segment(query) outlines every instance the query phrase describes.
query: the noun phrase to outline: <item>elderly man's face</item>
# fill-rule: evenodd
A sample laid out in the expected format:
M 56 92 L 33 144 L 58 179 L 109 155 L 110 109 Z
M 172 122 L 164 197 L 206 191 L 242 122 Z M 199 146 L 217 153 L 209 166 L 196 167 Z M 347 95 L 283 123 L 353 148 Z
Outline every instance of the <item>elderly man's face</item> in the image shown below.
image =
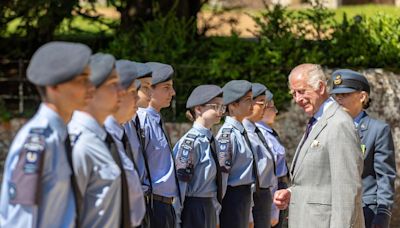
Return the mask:
M 325 89 L 321 82 L 320 82 L 317 90 L 308 84 L 308 76 L 298 75 L 294 75 L 289 79 L 290 87 L 290 92 L 292 96 L 295 101 L 305 112 L 308 116 L 312 116 L 316 113 L 323 102 L 325 98 L 323 96 Z

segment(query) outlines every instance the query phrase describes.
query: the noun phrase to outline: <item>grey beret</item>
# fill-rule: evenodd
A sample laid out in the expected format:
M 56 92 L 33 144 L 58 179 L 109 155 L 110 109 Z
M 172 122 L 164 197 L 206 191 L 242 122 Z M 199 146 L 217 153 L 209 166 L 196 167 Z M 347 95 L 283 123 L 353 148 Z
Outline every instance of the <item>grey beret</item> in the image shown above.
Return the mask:
M 224 85 L 223 89 L 222 87 L 223 93 L 223 101 L 224 105 L 227 105 L 238 100 L 244 96 L 249 92 L 252 90 L 252 84 L 249 82 L 245 80 L 232 80 Z
M 138 77 L 137 78 L 152 77 L 152 71 L 150 67 L 143 63 L 137 62 L 132 61 L 135 65 L 137 69 L 138 75 Z
M 36 51 L 32 57 L 27 70 L 27 77 L 29 81 L 36 85 L 43 86 L 54 85 L 71 80 L 82 73 L 87 65 L 92 52 L 90 48 L 84 44 L 55 41 L 44 44 Z
M 266 95 L 263 93 L 267 90 L 266 86 L 263 85 L 259 83 L 252 83 L 252 88 L 253 98 L 255 98 L 261 95 Z
M 120 83 L 123 88 L 126 89 L 138 78 L 138 71 L 136 66 L 132 61 L 126 60 L 120 60 L 116 61 L 116 69 L 120 79 Z
M 346 69 L 340 69 L 333 72 L 332 77 L 333 85 L 332 89 L 331 94 L 344 93 L 349 93 L 357 91 L 365 91 L 369 93 L 370 91 L 370 87 L 367 79 L 360 73 L 352 70 Z
M 90 63 L 91 71 L 90 80 L 94 86 L 98 87 L 104 82 L 105 82 L 108 77 L 111 73 L 114 68 L 115 64 L 115 59 L 112 55 L 108 54 L 101 53 L 97 53 L 93 55 L 92 55 L 90 59 Z
M 222 89 L 218 86 L 214 85 L 200 85 L 193 90 L 188 99 L 186 104 L 186 108 L 191 108 L 196 106 L 199 105 L 205 104 L 214 98 L 222 94 L 223 93 Z
M 151 69 L 152 73 L 152 85 L 155 85 L 160 83 L 165 82 L 171 79 L 174 73 L 174 70 L 171 65 L 155 62 L 146 62 L 148 63 L 144 63 Z
M 267 101 L 271 101 L 273 98 L 273 93 L 269 90 L 267 88 L 265 92 L 266 98 Z

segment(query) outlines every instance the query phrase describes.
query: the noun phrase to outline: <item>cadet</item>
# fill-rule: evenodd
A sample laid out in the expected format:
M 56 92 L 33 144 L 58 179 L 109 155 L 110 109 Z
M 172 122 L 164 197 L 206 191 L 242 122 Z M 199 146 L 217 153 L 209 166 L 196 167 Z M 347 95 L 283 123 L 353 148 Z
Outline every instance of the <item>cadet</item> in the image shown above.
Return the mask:
M 175 95 L 172 78 L 174 71 L 170 65 L 154 62 L 150 62 L 145 64 L 149 66 L 152 72 L 152 93 L 150 102 L 148 108 L 139 110 L 138 115 L 143 133 L 145 141 L 143 145 L 149 168 L 151 180 L 153 205 L 150 222 L 152 227 L 163 227 L 170 228 L 175 227 L 175 215 L 172 203 L 175 197 L 178 201 L 180 197 L 175 167 L 171 149 L 170 142 L 163 124 L 162 117 L 160 113 L 161 109 L 169 107 L 173 96 Z
M 380 227 L 385 228 L 389 227 L 392 207 L 394 199 L 395 189 L 394 183 L 396 176 L 396 171 L 394 145 L 390 127 L 387 123 L 370 117 L 365 110 L 370 106 L 370 86 L 366 78 L 361 73 L 346 69 L 341 69 L 336 71 L 332 74 L 333 88 L 331 92 L 337 101 L 352 117 L 359 133 L 362 145 L 361 145 L 364 157 L 364 165 L 362 177 L 363 187 L 363 195 L 362 197 L 365 222 L 365 227 Z
M 265 92 L 266 99 L 266 103 L 262 120 L 255 123 L 257 127 L 265 138 L 272 152 L 273 152 L 276 166 L 276 178 L 273 179 L 273 185 L 271 191 L 272 197 L 277 189 L 282 189 L 287 188 L 288 178 L 288 172 L 286 160 L 285 155 L 285 149 L 280 142 L 279 136 L 275 130 L 270 126 L 275 122 L 275 118 L 278 112 L 274 104 L 273 95 L 268 89 Z M 286 216 L 286 211 L 280 211 L 272 202 L 271 211 L 271 227 L 282 227 L 283 220 Z
M 222 96 L 222 89 L 215 85 L 202 85 L 195 88 L 192 92 L 187 101 L 186 106 L 188 110 L 187 115 L 190 120 L 194 122 L 193 126 L 177 143 L 174 148 L 175 162 L 180 186 L 182 203 L 178 212 L 181 216 L 181 227 L 200 228 L 215 228 L 217 225 L 217 212 L 214 206 L 215 198 L 220 204 L 222 201 L 222 179 L 214 138 L 210 129 L 215 124 L 219 123 L 221 118 L 225 111 Z
M 91 53 L 90 48 L 83 44 L 63 42 L 51 42 L 42 46 L 34 53 L 27 70 L 27 77 L 30 82 L 37 86 L 42 102 L 37 112 L 29 122 L 23 126 L 15 138 L 6 159 L 0 204 L 0 227 L 75 227 L 77 197 L 74 197 L 73 185 L 75 182 L 70 161 L 70 148 L 65 143 L 68 135 L 66 125 L 70 120 L 73 110 L 83 107 L 91 96 L 90 91 L 91 86 L 89 79 L 90 70 L 88 63 Z
M 247 117 L 243 120 L 243 125 L 249 137 L 252 151 L 257 155 L 257 161 L 259 182 L 258 193 L 256 185 L 256 192 L 253 193 L 253 197 L 254 205 L 252 209 L 253 220 L 255 228 L 263 228 L 271 226 L 271 205 L 272 201 L 271 188 L 273 185 L 276 174 L 274 155 L 270 146 L 258 127 L 256 127 L 255 123 L 263 118 L 263 116 L 266 104 L 266 97 L 265 93 L 267 89 L 265 86 L 259 83 L 252 83 L 253 102 L 253 109 L 252 114 Z
M 232 80 L 223 87 L 223 102 L 228 108 L 228 114 L 223 125 L 219 131 L 217 136 L 219 147 L 219 161 L 223 174 L 223 186 L 227 186 L 225 194 L 222 203 L 222 209 L 220 215 L 220 227 L 237 227 L 241 228 L 248 227 L 251 199 L 251 183 L 258 183 L 257 168 L 252 150 L 249 146 L 247 134 L 241 122 L 244 118 L 252 113 L 252 86 L 248 81 L 242 80 Z
M 138 99 L 137 92 L 141 81 L 135 80 L 138 75 L 136 67 L 131 61 L 125 60 L 118 60 L 116 63 L 116 69 L 119 76 L 120 82 L 122 89 L 119 108 L 113 115 L 108 117 L 104 123 L 106 131 L 112 136 L 116 144 L 127 179 L 127 183 L 129 191 L 129 205 L 131 222 L 131 226 L 135 227 L 140 226 L 146 211 L 143 192 L 137 170 L 137 166 L 126 134 L 122 125 L 123 124 L 129 121 L 136 112 L 137 108 L 136 103 Z
M 124 124 L 124 128 L 130 145 L 134 160 L 136 164 L 142 187 L 144 194 L 146 205 L 146 214 L 142 223 L 142 227 L 150 227 L 150 210 L 152 205 L 152 201 L 151 197 L 152 189 L 151 183 L 150 181 L 148 160 L 142 148 L 144 147 L 144 136 L 142 133 L 138 116 L 136 112 L 138 108 L 147 108 L 150 101 L 151 95 L 151 88 L 152 72 L 150 68 L 145 64 L 131 61 L 136 70 L 137 78 L 140 82 L 141 86 L 138 92 L 139 98 L 134 108 L 135 112 L 132 116 L 131 120 Z
M 90 79 L 96 88 L 93 98 L 89 104 L 81 111 L 74 112 L 69 128 L 73 145 L 73 162 L 78 185 L 83 197 L 81 208 L 82 212 L 80 223 L 81 227 L 119 227 L 122 222 L 122 227 L 126 227 L 130 226 L 129 211 L 122 202 L 130 202 L 126 194 L 127 190 L 125 172 L 121 172 L 121 162 L 110 135 L 104 130 L 103 125 L 106 117 L 118 110 L 120 91 L 117 73 L 115 69 L 115 59 L 112 55 L 98 53 L 91 57 L 90 64 L 92 71 Z

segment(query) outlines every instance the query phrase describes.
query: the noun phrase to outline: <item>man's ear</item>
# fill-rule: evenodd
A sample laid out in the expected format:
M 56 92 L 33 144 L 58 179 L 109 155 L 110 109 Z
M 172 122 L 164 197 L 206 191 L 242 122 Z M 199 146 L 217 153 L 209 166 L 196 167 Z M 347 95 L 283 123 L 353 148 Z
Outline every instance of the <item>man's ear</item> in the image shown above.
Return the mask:
M 321 81 L 319 81 L 318 84 L 318 92 L 321 96 L 325 94 L 327 89 L 327 86 Z

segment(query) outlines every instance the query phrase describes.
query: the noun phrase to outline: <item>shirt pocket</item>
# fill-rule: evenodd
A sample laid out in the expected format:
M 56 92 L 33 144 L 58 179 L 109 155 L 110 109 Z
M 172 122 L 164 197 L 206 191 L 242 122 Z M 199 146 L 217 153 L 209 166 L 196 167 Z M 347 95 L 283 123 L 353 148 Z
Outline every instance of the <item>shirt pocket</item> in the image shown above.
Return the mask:
M 121 174 L 121 170 L 119 168 L 116 164 L 105 164 L 107 165 L 103 165 L 100 167 L 99 174 L 100 178 L 104 180 L 114 180 L 118 178 Z

